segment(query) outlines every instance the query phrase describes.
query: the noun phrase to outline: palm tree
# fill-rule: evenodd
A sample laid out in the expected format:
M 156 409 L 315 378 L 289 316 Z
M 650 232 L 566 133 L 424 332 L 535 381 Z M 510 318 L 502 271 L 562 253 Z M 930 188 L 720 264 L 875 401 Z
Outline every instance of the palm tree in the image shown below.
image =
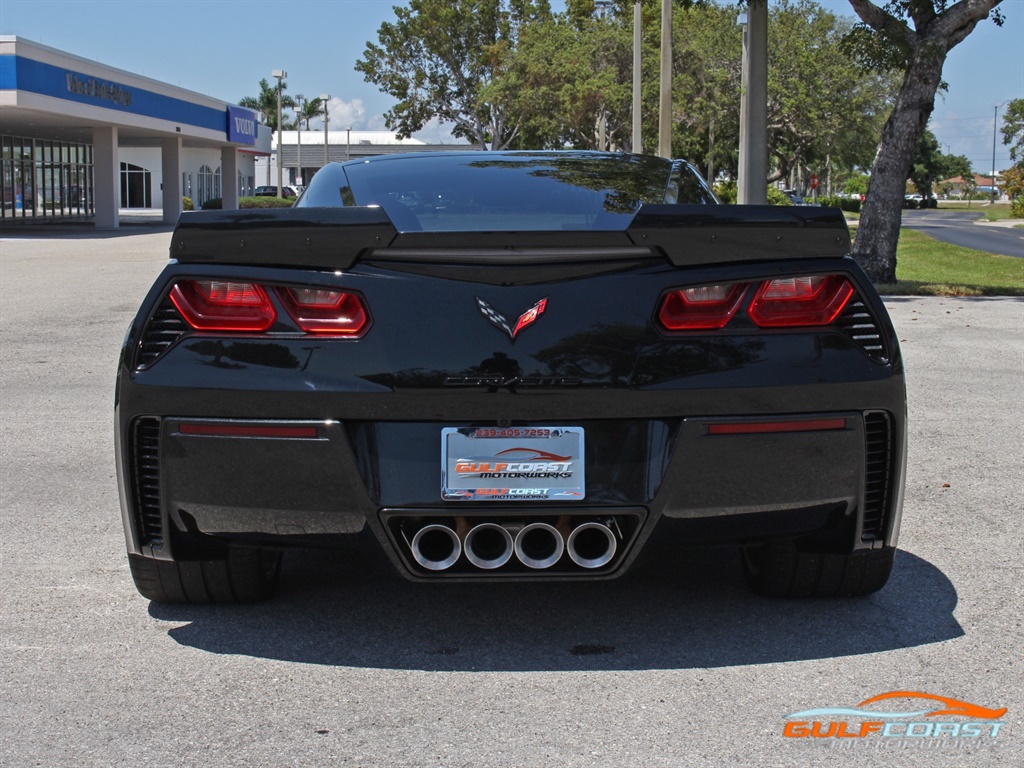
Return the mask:
M 264 78 L 259 81 L 260 93 L 257 97 L 246 96 L 239 100 L 238 105 L 259 112 L 260 123 L 269 126 L 272 131 L 277 131 L 277 88 L 269 84 L 267 80 Z M 282 108 L 295 109 L 295 103 L 293 98 L 282 93 L 281 104 Z M 286 90 L 288 84 L 282 80 L 280 86 L 282 91 Z
M 269 126 L 273 132 L 278 132 L 277 116 L 278 112 L 278 88 L 270 85 L 264 77 L 259 82 L 260 92 L 257 97 L 246 96 L 239 100 L 238 105 L 259 112 L 260 123 Z M 294 109 L 296 105 L 293 98 L 282 93 L 280 103 L 282 110 L 286 108 Z M 267 184 L 270 185 L 270 164 L 267 163 Z M 280 80 L 280 88 L 283 92 L 287 87 L 286 81 Z M 280 134 L 276 138 L 280 143 Z M 282 112 L 282 122 L 284 122 L 284 116 Z
M 305 130 L 310 130 L 310 120 L 322 116 L 323 110 L 323 101 L 318 97 L 306 101 L 301 95 L 297 97 L 302 105 L 296 111 L 296 116 L 299 122 L 304 125 Z

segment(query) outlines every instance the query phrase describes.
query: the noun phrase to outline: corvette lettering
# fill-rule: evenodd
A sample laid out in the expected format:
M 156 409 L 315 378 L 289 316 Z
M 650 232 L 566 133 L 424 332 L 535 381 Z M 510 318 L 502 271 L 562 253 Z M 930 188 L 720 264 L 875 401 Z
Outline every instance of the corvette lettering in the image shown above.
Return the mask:
M 481 386 L 498 388 L 533 387 L 548 387 L 552 388 L 561 387 L 576 387 L 581 384 L 581 380 L 573 377 L 530 377 L 508 376 L 450 376 L 444 380 L 443 385 L 457 387 L 477 387 Z

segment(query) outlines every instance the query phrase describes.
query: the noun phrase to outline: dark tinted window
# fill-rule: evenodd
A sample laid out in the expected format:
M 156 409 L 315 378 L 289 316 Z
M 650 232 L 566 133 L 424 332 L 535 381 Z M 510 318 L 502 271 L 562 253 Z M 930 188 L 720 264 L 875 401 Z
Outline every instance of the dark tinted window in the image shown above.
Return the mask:
M 713 197 L 689 166 L 654 157 L 576 152 L 540 153 L 461 152 L 402 156 L 329 166 L 316 173 L 298 206 L 381 205 L 399 231 L 612 230 L 625 228 L 642 203 L 715 203 Z

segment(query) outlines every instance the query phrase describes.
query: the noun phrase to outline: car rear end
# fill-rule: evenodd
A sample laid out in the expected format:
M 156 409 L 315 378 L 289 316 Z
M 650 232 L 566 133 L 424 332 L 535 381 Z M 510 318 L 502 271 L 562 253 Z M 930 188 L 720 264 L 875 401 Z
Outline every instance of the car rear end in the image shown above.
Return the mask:
M 680 527 L 689 541 L 742 543 L 753 585 L 775 594 L 860 594 L 882 585 L 866 571 L 887 571 L 898 533 L 905 443 L 905 395 L 898 345 L 882 304 L 848 252 L 848 235 L 839 213 L 818 209 L 791 210 L 678 203 L 679 189 L 696 182 L 665 174 L 668 201 L 605 195 L 582 228 L 552 229 L 551 206 L 526 208 L 532 226 L 443 185 L 382 194 L 343 165 L 312 183 L 298 209 L 245 219 L 220 212 L 183 219 L 172 241 L 172 261 L 149 294 L 126 339 L 118 380 L 117 443 L 128 554 L 143 565 L 224 562 L 231 552 L 334 545 L 368 527 L 401 573 L 418 580 L 608 579 L 624 573 L 658 531 Z M 594 170 L 531 155 L 500 157 L 516 171 L 552 175 L 572 193 L 594 190 Z M 379 206 L 318 207 L 328 193 L 359 203 L 375 195 Z

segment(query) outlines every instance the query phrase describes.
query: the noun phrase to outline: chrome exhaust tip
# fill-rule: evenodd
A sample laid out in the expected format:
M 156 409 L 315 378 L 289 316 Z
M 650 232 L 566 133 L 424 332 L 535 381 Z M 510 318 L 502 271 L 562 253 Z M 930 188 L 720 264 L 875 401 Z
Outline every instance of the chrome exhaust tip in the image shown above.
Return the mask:
M 452 528 L 441 524 L 428 524 L 418 530 L 411 541 L 410 546 L 413 556 L 417 563 L 428 570 L 437 571 L 443 571 L 455 564 L 461 554 L 462 546 L 457 534 Z
M 512 557 L 514 550 L 514 543 L 512 535 L 505 527 L 494 523 L 482 523 L 473 527 L 466 535 L 463 544 L 467 558 L 471 564 L 482 569 L 494 569 L 505 565 Z
M 537 522 L 524 526 L 516 536 L 514 546 L 516 556 L 525 566 L 535 569 L 545 569 L 554 565 L 561 557 L 565 549 L 565 544 L 561 533 L 552 525 Z
M 592 569 L 601 567 L 609 563 L 613 558 L 617 549 L 617 539 L 613 531 L 606 525 L 599 522 L 592 521 L 580 524 L 569 534 L 566 546 L 569 556 L 573 563 L 583 568 Z

